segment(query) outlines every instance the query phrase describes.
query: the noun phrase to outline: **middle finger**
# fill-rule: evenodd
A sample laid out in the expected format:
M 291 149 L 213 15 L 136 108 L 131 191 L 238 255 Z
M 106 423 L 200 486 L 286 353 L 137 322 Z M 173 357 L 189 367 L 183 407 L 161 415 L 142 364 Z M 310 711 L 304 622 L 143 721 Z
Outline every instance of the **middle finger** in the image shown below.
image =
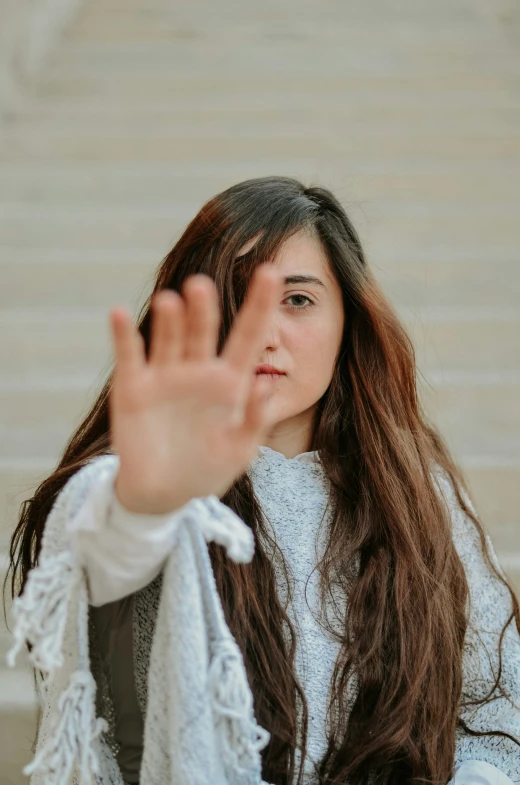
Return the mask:
M 282 276 L 270 263 L 264 263 L 256 269 L 244 302 L 236 316 L 233 326 L 222 352 L 222 357 L 240 372 L 248 376 L 253 372 L 258 362 L 258 357 L 263 348 L 266 330 L 273 311 L 276 307 L 282 290 Z

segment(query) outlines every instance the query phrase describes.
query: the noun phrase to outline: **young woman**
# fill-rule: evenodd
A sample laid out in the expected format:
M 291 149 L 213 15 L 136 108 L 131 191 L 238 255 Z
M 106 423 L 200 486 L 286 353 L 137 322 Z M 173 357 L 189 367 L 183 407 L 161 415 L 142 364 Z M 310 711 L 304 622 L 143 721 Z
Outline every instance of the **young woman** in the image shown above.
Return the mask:
M 470 501 L 465 481 L 437 430 L 426 421 L 417 397 L 414 352 L 408 336 L 368 268 L 357 233 L 338 201 L 326 188 L 307 188 L 291 178 L 273 177 L 242 182 L 213 198 L 201 209 L 159 268 L 153 292 L 135 328 L 126 309 L 111 309 L 116 365 L 97 401 L 67 446 L 57 469 L 25 504 L 11 544 L 12 593 L 21 595 L 31 570 L 37 563 L 46 522 L 60 491 L 85 464 L 111 453 L 119 457 L 108 514 L 71 534 L 71 545 L 86 571 L 92 622 L 90 645 L 108 727 L 106 733 L 125 783 L 139 783 L 149 647 L 141 631 L 156 612 L 162 570 L 176 512 L 192 499 L 214 494 L 253 530 L 256 551 L 250 564 L 234 564 L 215 542 L 209 546 L 211 562 L 227 624 L 241 650 L 254 700 L 255 719 L 271 735 L 262 752 L 262 778 L 273 785 L 365 783 L 487 785 L 520 782 L 520 606 Z

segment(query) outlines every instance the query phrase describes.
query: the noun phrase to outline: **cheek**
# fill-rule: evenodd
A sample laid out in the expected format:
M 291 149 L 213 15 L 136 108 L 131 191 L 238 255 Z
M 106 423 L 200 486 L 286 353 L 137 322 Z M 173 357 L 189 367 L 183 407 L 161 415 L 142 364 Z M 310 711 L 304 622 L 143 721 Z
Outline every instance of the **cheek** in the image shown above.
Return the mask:
M 294 361 L 294 371 L 298 377 L 313 375 L 318 385 L 324 375 L 330 378 L 338 348 L 338 341 L 337 328 L 333 328 L 330 324 L 299 324 L 297 329 L 293 330 L 289 340 L 289 349 Z

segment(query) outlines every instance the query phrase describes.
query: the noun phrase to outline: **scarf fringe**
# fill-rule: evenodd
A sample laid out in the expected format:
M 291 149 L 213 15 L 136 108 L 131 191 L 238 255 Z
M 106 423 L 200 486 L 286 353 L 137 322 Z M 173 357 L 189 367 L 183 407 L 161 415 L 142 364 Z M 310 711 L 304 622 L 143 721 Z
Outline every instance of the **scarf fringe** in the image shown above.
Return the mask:
M 43 561 L 29 572 L 23 594 L 13 600 L 13 612 L 15 623 L 13 632 L 14 644 L 7 654 L 6 659 L 9 667 L 14 667 L 17 655 L 27 640 L 33 646 L 28 657 L 35 668 L 50 675 L 63 665 L 62 645 L 67 618 L 67 608 L 75 583 L 78 578 L 74 565 L 73 555 L 68 549 Z
M 32 645 L 29 659 L 34 668 L 42 672 L 43 680 L 41 687 L 45 694 L 56 670 L 63 666 L 63 641 L 67 621 L 69 601 L 79 586 L 81 575 L 70 550 L 65 550 L 42 561 L 29 572 L 23 594 L 13 602 L 15 624 L 13 632 L 15 643 L 6 656 L 9 667 L 15 666 L 16 657 L 26 641 Z M 79 669 L 73 672 L 67 687 L 59 697 L 56 718 L 49 729 L 49 733 L 33 759 L 23 770 L 28 777 L 36 772 L 46 774 L 46 785 L 63 785 L 68 782 L 74 766 L 78 772 L 80 785 L 91 785 L 93 776 L 100 774 L 99 761 L 93 745 L 96 738 L 109 727 L 103 718 L 96 719 L 95 710 L 96 683 L 88 667 L 82 667 L 88 642 L 84 640 L 83 617 L 86 610 L 81 608 L 86 599 L 80 596 L 79 625 Z
M 99 775 L 99 762 L 93 747 L 93 741 L 108 728 L 106 720 L 95 717 L 94 702 L 96 686 L 90 671 L 79 670 L 72 674 L 68 687 L 60 696 L 58 704 L 58 720 L 52 729 L 47 742 L 41 748 L 32 762 L 24 768 L 24 774 L 29 775 L 37 772 L 49 775 L 46 781 L 49 785 L 62 785 L 68 781 L 74 765 L 76 763 L 81 785 L 90 785 L 93 776 Z
M 224 763 L 239 774 L 260 766 L 259 752 L 269 743 L 270 734 L 255 722 L 252 697 L 247 680 L 240 651 L 234 640 L 230 639 L 218 642 L 209 670 L 209 687 L 213 709 L 216 715 L 215 728 L 219 737 Z
M 192 518 L 208 543 L 213 541 L 225 547 L 228 557 L 238 563 L 249 563 L 253 557 L 255 547 L 254 536 L 250 528 L 228 507 L 221 502 L 216 495 L 211 495 L 201 499 L 192 499 L 186 516 Z
M 81 585 L 83 574 L 70 549 L 66 548 L 47 557 L 42 554 L 38 565 L 29 572 L 23 594 L 13 602 L 14 620 L 14 644 L 7 655 L 8 666 L 13 667 L 18 653 L 26 642 L 31 646 L 29 659 L 34 668 L 42 673 L 44 695 L 48 691 L 56 670 L 64 666 L 63 646 L 69 613 L 69 601 L 77 594 L 78 603 L 78 663 L 64 691 L 57 698 L 54 715 L 33 759 L 23 770 L 27 776 L 37 773 L 43 776 L 47 785 L 66 785 L 75 774 L 79 785 L 89 785 L 102 774 L 96 748 L 102 740 L 96 741 L 108 728 L 106 720 L 96 717 L 95 695 L 96 684 L 88 664 L 88 634 L 85 621 L 88 615 L 87 595 Z M 226 630 L 221 610 L 216 622 L 217 636 L 208 674 L 208 689 L 218 747 L 225 767 L 234 782 L 243 782 L 255 770 L 260 781 L 261 762 L 260 752 L 269 742 L 270 734 L 255 722 L 253 700 L 239 647 Z M 193 500 L 193 516 L 203 540 L 217 542 L 225 547 L 229 557 L 238 562 L 249 562 L 254 552 L 254 538 L 250 529 L 215 497 L 204 500 Z M 207 550 L 203 548 L 207 563 L 203 565 L 202 574 L 210 581 L 212 577 Z

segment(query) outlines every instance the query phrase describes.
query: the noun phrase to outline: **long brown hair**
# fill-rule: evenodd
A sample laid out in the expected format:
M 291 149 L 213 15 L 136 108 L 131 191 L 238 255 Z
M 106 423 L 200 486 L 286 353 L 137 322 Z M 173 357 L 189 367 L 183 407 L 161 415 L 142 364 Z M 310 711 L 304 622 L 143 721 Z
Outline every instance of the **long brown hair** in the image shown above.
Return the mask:
M 462 693 L 462 661 L 467 624 L 466 607 L 469 590 L 464 568 L 454 545 L 450 517 L 433 482 L 432 467 L 437 466 L 449 477 L 461 507 L 477 527 L 487 562 L 511 593 L 513 609 L 506 627 L 515 619 L 520 633 L 520 606 L 509 581 L 498 572 L 489 556 L 484 530 L 460 490 L 469 495 L 465 480 L 436 429 L 426 421 L 417 396 L 415 353 L 410 340 L 367 265 L 358 235 L 339 202 L 326 188 L 307 187 L 290 178 L 272 177 L 245 181 L 212 198 L 192 221 L 158 268 L 154 289 L 138 318 L 138 326 L 149 351 L 152 295 L 165 287 L 180 291 L 185 277 L 201 271 L 215 280 L 221 307 L 220 352 L 256 265 L 273 257 L 281 243 L 296 231 L 310 230 L 321 242 L 343 294 L 345 330 L 331 384 L 319 403 L 311 449 L 318 450 L 330 483 L 331 520 L 325 554 L 319 565 L 323 607 L 338 588 L 346 599 L 339 609 L 339 626 L 325 621 L 342 645 L 330 688 L 328 749 L 319 767 L 322 782 L 333 785 L 374 782 L 404 785 L 428 782 L 440 785 L 452 776 L 457 726 L 469 730 L 459 716 Z M 241 566 L 226 559 L 219 547 L 211 546 L 211 558 L 227 621 L 241 648 L 254 695 L 256 718 L 272 735 L 263 753 L 263 778 L 278 785 L 301 782 L 302 768 L 296 773 L 295 748 L 305 748 L 307 713 L 305 698 L 295 672 L 295 632 L 277 590 L 275 562 L 284 559 L 270 539 L 261 508 L 246 471 L 221 499 L 250 525 L 257 541 L 253 563 Z M 45 521 L 60 489 L 89 459 L 110 451 L 108 404 L 111 374 L 96 402 L 67 445 L 55 471 L 22 506 L 21 516 L 10 545 L 11 594 L 21 594 L 29 571 L 37 562 Z M 347 695 L 350 679 L 355 676 L 358 694 L 347 712 Z M 260 238 L 249 252 L 240 256 L 240 248 L 254 238 Z

